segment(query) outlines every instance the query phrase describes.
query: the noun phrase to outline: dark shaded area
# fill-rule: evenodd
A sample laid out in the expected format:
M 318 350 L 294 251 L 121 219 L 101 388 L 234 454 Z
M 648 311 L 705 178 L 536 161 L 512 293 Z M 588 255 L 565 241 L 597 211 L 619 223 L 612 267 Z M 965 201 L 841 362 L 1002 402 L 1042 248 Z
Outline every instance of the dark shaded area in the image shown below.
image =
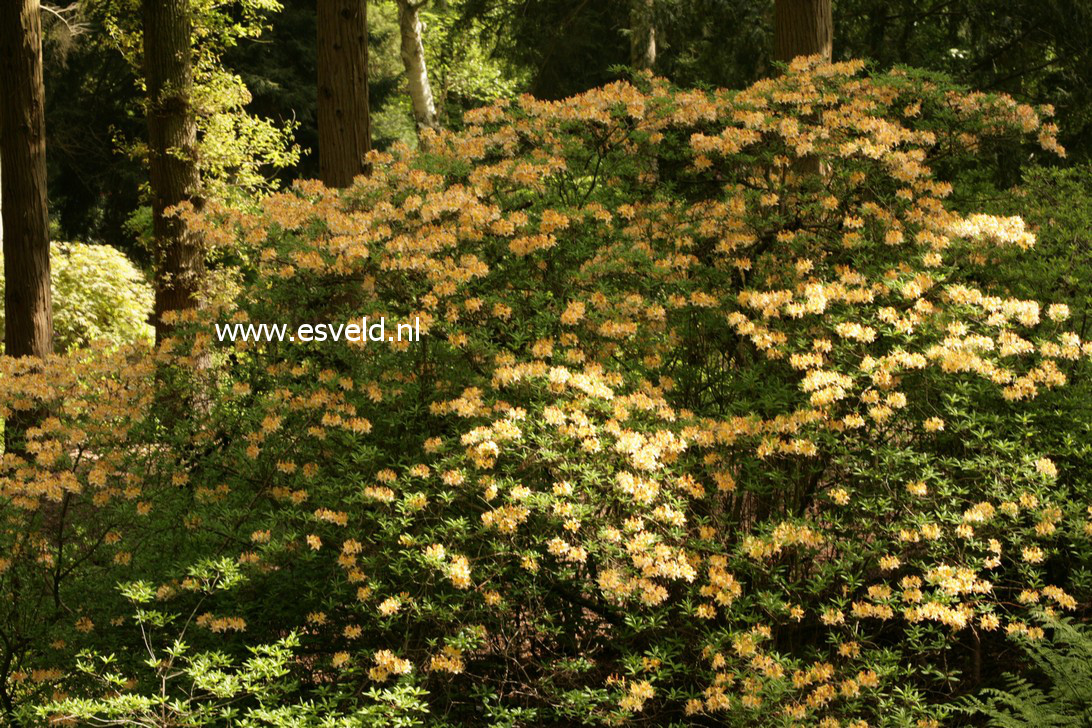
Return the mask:
M 980 90 L 1005 92 L 1026 103 L 1054 105 L 1061 130 L 1060 140 L 1074 161 L 1088 160 L 1092 150 L 1092 64 L 1092 5 L 1084 0 L 946 0 L 887 2 L 880 0 L 842 0 L 835 4 L 835 58 L 861 57 L 874 59 L 882 69 L 897 64 L 911 65 L 949 73 L 956 80 Z
M 617 79 L 621 76 L 619 67 L 629 62 L 629 42 L 626 30 L 630 22 L 628 4 L 623 2 L 606 3 L 589 0 L 562 3 L 555 0 L 469 0 L 465 6 L 465 21 L 474 20 L 481 24 L 483 36 L 489 47 L 511 64 L 531 69 L 532 81 L 528 91 L 537 96 L 550 99 L 562 98 Z
M 126 220 L 139 207 L 142 186 L 146 184 L 147 174 L 141 163 L 125 154 L 120 147 L 121 140 L 144 138 L 145 124 L 136 81 L 128 64 L 118 53 L 93 40 L 103 30 L 92 23 L 82 35 L 65 45 L 47 43 L 44 48 L 45 64 L 47 155 L 51 219 L 55 238 L 108 243 L 121 248 L 129 255 L 147 261 L 146 253 L 136 245 L 133 235 L 125 229 Z
M 244 80 L 253 96 L 249 109 L 255 115 L 281 121 L 295 121 L 299 123 L 295 138 L 303 150 L 298 169 L 285 171 L 279 175 L 282 180 L 318 177 L 317 134 L 316 53 L 316 19 L 314 2 L 287 0 L 282 12 L 275 17 L 272 27 L 257 41 L 245 42 L 228 53 L 225 60 Z

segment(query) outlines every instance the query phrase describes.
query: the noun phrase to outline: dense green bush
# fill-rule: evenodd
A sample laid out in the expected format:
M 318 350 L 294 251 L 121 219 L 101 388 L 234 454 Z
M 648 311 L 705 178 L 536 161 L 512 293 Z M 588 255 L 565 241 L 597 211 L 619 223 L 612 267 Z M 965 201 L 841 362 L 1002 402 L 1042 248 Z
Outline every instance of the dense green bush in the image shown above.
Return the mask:
M 1009 255 L 1000 256 L 990 275 L 997 283 L 1018 296 L 1033 296 L 1044 290 L 1050 290 L 1072 308 L 1074 329 L 1083 336 L 1089 331 L 1089 317 L 1092 312 L 1092 164 L 1063 168 L 1034 167 L 1027 170 L 1021 184 L 993 201 L 991 211 L 1009 215 L 1020 214 L 1037 235 L 1036 255 L 1020 258 Z
M 115 344 L 140 342 L 151 343 L 155 335 L 149 322 L 154 301 L 153 291 L 143 275 L 124 254 L 110 246 L 71 242 L 51 244 L 51 277 L 55 347 L 59 352 L 100 340 Z M 3 275 L 0 267 L 0 296 L 3 290 Z M 3 313 L 0 309 L 0 333 L 3 329 Z
M 419 715 L 426 708 L 417 690 L 402 688 L 368 691 L 369 704 L 346 714 L 339 710 L 337 696 L 292 704 L 299 685 L 289 676 L 301 640 L 293 632 L 271 644 L 249 647 L 250 656 L 238 663 L 220 650 L 193 654 L 185 639 L 187 631 L 194 626 L 192 613 L 187 617 L 155 608 L 156 590 L 145 581 L 121 585 L 122 596 L 134 607 L 133 624 L 139 631 L 146 658 L 139 663 L 140 678 L 114 671 L 119 659 L 114 655 L 100 655 L 88 650 L 77 655 L 77 670 L 108 698 L 68 698 L 37 708 L 36 714 L 43 719 L 78 721 L 82 725 L 184 725 L 189 727 L 236 725 L 245 728 L 264 726 L 291 728 L 318 726 L 325 728 L 405 728 L 422 725 Z M 200 564 L 188 572 L 197 592 L 205 596 L 237 587 L 245 578 L 229 558 Z M 146 695 L 133 688 L 139 685 L 153 688 Z M 175 633 L 171 639 L 162 634 L 169 629 Z

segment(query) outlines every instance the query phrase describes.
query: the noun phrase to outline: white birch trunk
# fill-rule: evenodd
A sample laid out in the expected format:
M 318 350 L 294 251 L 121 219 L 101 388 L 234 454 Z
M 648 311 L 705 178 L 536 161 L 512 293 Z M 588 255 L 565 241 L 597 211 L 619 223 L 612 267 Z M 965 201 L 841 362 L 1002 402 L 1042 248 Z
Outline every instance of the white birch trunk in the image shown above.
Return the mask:
M 422 133 L 425 129 L 435 129 L 439 127 L 434 99 L 429 80 L 422 37 L 422 25 L 418 12 L 427 0 L 397 0 L 399 11 L 399 19 L 401 42 L 401 55 L 405 68 L 419 139 L 423 140 Z
M 657 48 L 656 43 L 656 31 L 654 17 L 654 0 L 630 0 L 630 20 L 631 66 L 636 70 L 652 70 L 655 64 Z

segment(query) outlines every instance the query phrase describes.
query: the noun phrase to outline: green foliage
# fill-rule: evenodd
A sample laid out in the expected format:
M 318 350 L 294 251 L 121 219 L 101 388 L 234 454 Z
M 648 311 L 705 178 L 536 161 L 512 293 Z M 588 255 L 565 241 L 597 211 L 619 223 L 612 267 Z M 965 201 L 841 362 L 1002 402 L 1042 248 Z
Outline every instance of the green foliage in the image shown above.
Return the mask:
M 282 10 L 278 0 L 234 0 L 226 3 L 213 0 L 199 0 L 191 5 L 191 20 L 194 30 L 191 43 L 194 61 L 194 88 L 190 99 L 196 113 L 198 132 L 196 159 L 202 178 L 202 196 L 238 205 L 277 187 L 275 172 L 298 163 L 300 150 L 291 138 L 296 122 L 258 117 L 246 111 L 252 96 L 241 76 L 225 67 L 222 57 L 241 42 L 257 40 L 268 27 L 270 15 Z M 89 0 L 84 11 L 102 27 L 105 37 L 98 40 L 118 50 L 133 69 L 142 89 L 143 32 L 140 23 L 142 15 L 139 0 Z M 146 151 L 144 143 L 132 139 L 123 142 L 130 154 L 142 159 Z
M 1089 5 L 1081 0 L 963 0 L 928 4 L 874 0 L 846 0 L 833 3 L 836 56 L 873 59 L 881 71 L 899 63 L 946 73 L 958 82 L 979 88 L 1006 91 L 1027 102 L 1053 104 L 1058 112 L 1062 140 L 1073 158 L 1086 161 L 1092 147 L 1092 99 L 1086 79 L 1092 76 Z M 425 47 L 444 124 L 457 129 L 461 112 L 484 101 L 526 91 L 556 99 L 619 78 L 628 62 L 628 4 L 558 0 L 434 0 L 425 6 Z M 121 224 L 137 204 L 140 166 L 113 153 L 115 137 L 134 150 L 143 133 L 137 65 L 130 65 L 113 49 L 121 44 L 133 59 L 137 15 L 132 0 L 88 0 L 65 44 L 49 43 L 46 48 L 51 205 L 62 220 L 66 238 L 118 242 Z M 246 107 L 264 131 L 241 122 L 224 125 L 246 143 L 240 147 L 216 139 L 220 132 L 211 130 L 209 163 L 256 184 L 255 166 L 230 157 L 253 143 L 261 172 L 283 182 L 317 176 L 314 3 L 292 0 L 277 12 L 270 1 L 196 4 L 206 61 L 242 78 L 255 100 Z M 656 0 L 657 73 L 682 86 L 741 88 L 776 71 L 771 60 L 771 0 Z M 404 89 L 393 5 L 386 0 L 370 4 L 369 46 L 375 146 L 381 150 L 398 140 L 412 144 L 414 127 Z M 259 138 L 298 123 L 293 132 L 308 153 L 280 171 L 273 168 L 288 147 Z M 1006 187 L 1016 182 L 1028 160 L 1012 155 L 977 160 Z M 254 28 L 272 27 L 256 39 Z
M 101 27 L 82 12 L 84 4 L 68 3 L 67 7 L 81 9 L 79 16 L 67 15 L 67 21 L 74 24 L 75 33 L 69 33 L 65 24 L 46 11 L 42 13 L 43 23 L 66 29 L 68 40 L 62 53 L 60 44 L 47 44 L 44 48 L 45 102 L 49 204 L 52 224 L 59 227 L 54 239 L 109 243 L 132 255 L 143 251 L 130 243 L 123 226 L 128 215 L 140 204 L 141 186 L 148 176 L 138 161 L 118 152 L 117 138 L 138 139 L 145 133 L 146 124 L 140 111 L 140 91 L 133 68 L 106 41 Z
M 705 85 L 739 88 L 774 71 L 772 60 L 772 4 L 767 0 L 660 0 L 656 3 L 657 37 L 657 72 L 684 86 Z M 841 25 L 837 25 L 836 46 L 842 42 Z M 833 4 L 835 14 L 839 12 L 841 3 Z
M 368 9 L 369 63 L 369 103 L 371 111 L 372 148 L 385 149 L 395 143 L 401 142 L 412 146 L 416 144 L 416 129 L 406 85 L 404 67 L 400 54 L 400 37 L 397 6 L 393 1 L 371 3 Z
M 874 59 L 883 68 L 898 63 L 945 72 L 960 82 L 980 88 L 1010 93 L 1027 102 L 1055 105 L 1061 119 L 1061 141 L 1076 159 L 1087 161 L 1092 153 L 1092 89 L 1086 80 L 1092 75 L 1092 6 L 1083 0 L 962 0 L 928 4 L 879 0 L 840 0 L 833 5 L 836 55 Z M 1020 160 L 1009 159 L 1008 164 L 1020 167 Z
M 1021 641 L 1021 648 L 1028 662 L 1027 669 L 1017 674 L 1009 673 L 1004 676 L 1005 688 L 986 688 L 977 696 L 964 701 L 963 711 L 986 717 L 993 728 L 1077 728 L 1092 724 L 1092 629 L 1086 624 L 1076 624 L 1068 618 L 1047 618 L 1042 621 L 1052 634 L 1047 641 Z
M 520 93 L 558 100 L 627 74 L 629 3 L 558 0 L 433 0 L 421 10 L 430 76 L 445 132 L 421 155 L 405 90 L 394 2 L 370 2 L 368 43 L 375 172 L 345 192 L 288 180 L 314 177 L 316 138 L 314 1 L 193 0 L 200 159 L 209 207 L 191 223 L 210 242 L 219 294 L 150 356 L 150 290 L 132 265 L 111 248 L 65 243 L 54 247 L 54 314 L 61 356 L 42 363 L 0 359 L 0 416 L 29 407 L 43 416 L 25 455 L 0 458 L 0 720 L 28 723 L 349 728 L 388 726 L 750 725 L 926 728 L 973 719 L 999 726 L 1076 726 L 1092 722 L 1092 635 L 1086 625 L 1092 591 L 1092 320 L 1092 92 L 1092 20 L 1085 0 L 839 0 L 833 4 L 836 57 L 872 58 L 869 68 L 799 66 L 783 76 L 771 62 L 771 0 L 656 0 L 657 73 L 549 104 Z M 140 208 L 144 124 L 139 0 L 82 0 L 71 28 L 45 13 L 51 206 L 63 238 L 116 241 L 149 230 L 149 208 Z M 363 316 L 422 321 L 423 342 L 216 342 L 213 323 L 353 324 Z M 1081 164 L 1058 168 L 1056 134 Z M 1043 606 L 1074 617 L 1036 621 Z M 1017 105 L 996 90 L 1056 111 Z
M 482 42 L 482 30 L 478 22 L 471 18 L 464 20 L 464 2 L 427 2 L 419 14 L 423 23 L 423 41 L 429 78 L 441 126 L 459 129 L 465 112 L 503 98 L 512 98 L 528 84 L 528 73 L 505 64 L 501 59 L 488 53 Z M 370 82 L 378 94 L 373 94 L 373 142 L 376 149 L 386 149 L 395 141 L 417 146 L 416 127 L 401 58 L 397 3 L 385 0 L 369 8 L 369 67 L 372 75 Z
M 1026 170 L 1019 185 L 990 201 L 991 209 L 1002 214 L 1020 214 L 1038 234 L 1037 255 L 1030 259 L 1018 260 L 1010 255 L 1001 255 L 990 271 L 997 283 L 1016 295 L 1030 296 L 1047 288 L 1053 290 L 1072 309 L 1076 330 L 1082 333 L 1088 332 L 1092 313 L 1092 165 L 1085 164 L 1068 167 L 1032 167 Z
M 109 344 L 138 343 L 151 343 L 155 335 L 148 321 L 152 311 L 154 295 L 144 276 L 125 255 L 109 245 L 74 243 L 52 243 L 51 248 L 51 279 L 55 349 L 59 352 L 101 340 Z M 0 269 L 0 294 L 3 290 L 3 275 Z M 3 329 L 3 312 L 0 310 L 0 333 Z
M 367 691 L 365 700 L 344 711 L 340 706 L 349 697 L 333 693 L 300 703 L 289 698 L 299 687 L 291 672 L 300 665 L 300 636 L 293 631 L 271 643 L 245 647 L 246 656 L 234 657 L 221 650 L 195 650 L 186 637 L 205 596 L 238 588 L 246 579 L 229 559 L 209 560 L 190 569 L 185 588 L 197 596 L 197 602 L 188 617 L 152 607 L 157 597 L 153 585 L 141 581 L 122 584 L 118 590 L 133 609 L 133 625 L 140 633 L 144 658 L 138 661 L 87 649 L 76 655 L 75 675 L 81 694 L 95 696 L 57 699 L 38 706 L 22 715 L 26 725 L 50 725 L 63 720 L 89 726 L 236 726 L 240 728 L 407 728 L 423 725 L 420 718 L 427 710 L 423 691 L 408 684 Z
M 433 2 L 423 7 L 421 14 L 424 25 L 424 43 L 429 71 L 437 104 L 444 126 L 459 127 L 465 111 L 505 98 L 512 98 L 529 85 L 529 75 L 504 64 L 502 60 L 489 54 L 481 44 L 482 29 L 471 19 L 461 20 L 466 15 L 465 0 L 459 2 Z
M 291 625 L 331 680 L 354 691 L 413 676 L 427 690 L 431 711 L 457 724 L 685 723 L 696 715 L 727 725 L 775 724 L 790 715 L 903 726 L 943 718 L 973 659 L 958 635 L 975 628 L 998 638 L 991 655 L 1003 655 L 1001 627 L 1029 631 L 1018 596 L 1032 587 L 1072 610 L 1081 586 L 1073 554 L 1086 554 L 1083 446 L 1056 442 L 1087 425 L 1054 422 L 1056 356 L 1077 379 L 1087 368 L 1061 318 L 988 282 L 990 255 L 1031 244 L 1017 221 L 988 218 L 973 225 L 946 207 L 948 187 L 928 170 L 933 157 L 970 159 L 969 138 L 1014 140 L 1039 123 L 1033 111 L 1000 97 L 969 94 L 931 75 L 906 72 L 861 76 L 851 65 L 796 72 L 740 93 L 682 91 L 655 80 L 642 89 L 620 83 L 555 105 L 524 97 L 469 113 L 463 133 L 442 135 L 426 156 L 397 145 L 374 157 L 374 174 L 343 194 L 306 183 L 266 200 L 259 215 L 194 219 L 195 230 L 232 231 L 249 261 L 246 292 L 216 320 L 288 323 L 422 320 L 427 340 L 403 345 L 281 342 L 221 345 L 193 391 L 209 386 L 210 406 L 199 418 L 163 422 L 175 459 L 165 467 L 188 483 L 186 549 L 201 554 L 229 537 L 251 580 L 246 594 L 217 595 L 215 613 L 244 615 L 248 633 L 223 635 L 239 647 Z M 187 355 L 172 374 L 184 383 L 210 323 L 176 344 Z M 831 165 L 823 178 L 794 174 L 794 155 L 817 154 Z M 1023 357 L 1007 352 L 1014 335 L 1036 343 Z
M 629 7 L 627 2 L 567 2 L 554 0 L 465 0 L 461 4 L 461 13 L 465 27 L 479 33 L 481 46 L 490 50 L 516 77 L 526 75 L 528 82 L 525 90 L 541 98 L 559 99 L 619 78 L 614 68 L 629 63 L 629 40 L 624 31 L 629 25 Z

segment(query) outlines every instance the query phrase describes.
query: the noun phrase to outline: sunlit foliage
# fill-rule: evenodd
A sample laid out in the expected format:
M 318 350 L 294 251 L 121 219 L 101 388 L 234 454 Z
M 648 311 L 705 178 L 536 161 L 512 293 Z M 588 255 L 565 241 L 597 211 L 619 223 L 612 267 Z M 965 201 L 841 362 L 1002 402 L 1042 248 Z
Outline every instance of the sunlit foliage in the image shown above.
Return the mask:
M 72 242 L 53 244 L 51 248 L 51 274 L 55 349 L 64 350 L 98 341 L 117 343 L 151 343 L 155 334 L 148 322 L 154 302 L 152 288 L 143 275 L 123 253 L 108 245 L 93 245 Z M 3 271 L 0 269 L 0 296 L 4 287 Z M 0 309 L 0 334 L 3 330 L 4 315 Z
M 229 2 L 195 0 L 191 9 L 194 88 L 190 99 L 198 127 L 197 163 L 202 177 L 202 195 L 240 204 L 250 196 L 277 187 L 273 172 L 298 163 L 300 151 L 291 138 L 295 123 L 284 123 L 254 115 L 246 111 L 252 95 L 242 78 L 224 65 L 222 56 L 241 41 L 258 39 L 266 28 L 269 15 L 282 9 L 278 0 L 233 0 Z M 134 69 L 143 89 L 143 40 L 141 4 L 139 0 L 90 0 L 83 11 L 103 27 L 106 42 L 113 46 Z M 119 139 L 135 157 L 143 157 L 147 152 L 144 143 Z

